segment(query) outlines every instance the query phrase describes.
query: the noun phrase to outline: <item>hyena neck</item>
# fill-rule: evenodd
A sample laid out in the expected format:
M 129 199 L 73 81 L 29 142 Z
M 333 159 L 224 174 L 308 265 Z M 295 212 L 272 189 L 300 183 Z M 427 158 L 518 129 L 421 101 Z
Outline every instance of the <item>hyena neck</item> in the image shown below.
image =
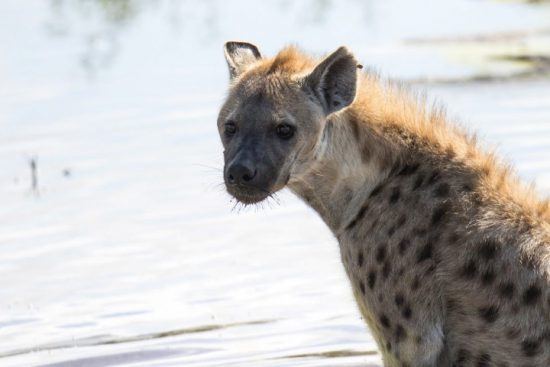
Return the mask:
M 293 192 L 319 213 L 322 218 L 336 236 L 340 235 L 347 225 L 355 216 L 374 188 L 387 178 L 396 156 L 384 139 L 372 131 L 367 123 L 359 121 L 351 114 L 342 113 L 328 119 L 321 140 L 313 157 L 301 173 L 293 174 L 288 186 Z

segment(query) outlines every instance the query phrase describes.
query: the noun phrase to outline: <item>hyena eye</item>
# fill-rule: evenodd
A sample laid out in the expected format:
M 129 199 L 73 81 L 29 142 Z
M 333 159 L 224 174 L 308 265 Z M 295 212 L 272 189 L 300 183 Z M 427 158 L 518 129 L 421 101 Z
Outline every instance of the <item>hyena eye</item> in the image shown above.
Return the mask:
M 291 125 L 286 123 L 282 123 L 277 126 L 276 129 L 277 136 L 282 139 L 289 139 L 293 136 L 295 131 L 295 127 Z
M 236 133 L 237 129 L 235 122 L 231 121 L 229 121 L 224 124 L 224 131 L 225 135 L 230 136 L 234 135 Z

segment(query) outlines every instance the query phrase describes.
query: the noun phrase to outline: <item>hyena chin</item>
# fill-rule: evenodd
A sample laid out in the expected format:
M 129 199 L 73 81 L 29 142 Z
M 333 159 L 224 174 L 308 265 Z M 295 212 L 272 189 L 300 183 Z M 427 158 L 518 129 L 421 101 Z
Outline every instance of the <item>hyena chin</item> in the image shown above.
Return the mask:
M 550 366 L 550 211 L 548 202 L 538 199 L 535 193 L 521 184 L 507 166 L 477 146 L 474 138 L 448 122 L 442 110 L 429 109 L 398 87 L 379 80 L 377 76 L 363 70 L 351 52 L 343 46 L 320 61 L 292 47 L 285 48 L 272 58 L 263 57 L 254 45 L 242 42 L 227 42 L 224 49 L 231 80 L 228 96 L 219 114 L 217 123 L 224 149 L 224 179 L 228 192 L 243 204 L 260 202 L 285 186 L 317 211 L 338 239 L 342 259 L 359 308 L 379 346 L 385 366 L 433 367 L 484 366 Z

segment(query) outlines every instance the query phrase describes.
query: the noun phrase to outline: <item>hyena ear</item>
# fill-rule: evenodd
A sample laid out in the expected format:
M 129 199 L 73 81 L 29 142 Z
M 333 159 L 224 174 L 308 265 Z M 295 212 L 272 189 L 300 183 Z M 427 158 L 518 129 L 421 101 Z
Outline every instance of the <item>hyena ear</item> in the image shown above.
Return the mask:
M 224 53 L 228 66 L 231 80 L 233 79 L 243 72 L 251 64 L 262 58 L 258 49 L 255 45 L 244 42 L 229 41 L 224 44 Z
M 362 67 L 357 62 L 353 54 L 345 47 L 341 47 L 320 62 L 316 67 L 305 79 L 305 85 L 308 90 L 313 93 L 324 109 L 327 115 L 337 111 L 351 104 L 355 98 L 357 81 L 357 69 Z

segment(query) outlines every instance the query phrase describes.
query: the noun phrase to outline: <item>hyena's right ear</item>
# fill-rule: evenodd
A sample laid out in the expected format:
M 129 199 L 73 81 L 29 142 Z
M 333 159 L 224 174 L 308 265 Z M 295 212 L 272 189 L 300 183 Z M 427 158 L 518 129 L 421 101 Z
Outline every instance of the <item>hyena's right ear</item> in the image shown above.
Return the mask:
M 224 48 L 224 53 L 228 65 L 231 81 L 245 70 L 248 66 L 261 58 L 261 54 L 256 46 L 251 43 L 230 41 L 225 43 Z

